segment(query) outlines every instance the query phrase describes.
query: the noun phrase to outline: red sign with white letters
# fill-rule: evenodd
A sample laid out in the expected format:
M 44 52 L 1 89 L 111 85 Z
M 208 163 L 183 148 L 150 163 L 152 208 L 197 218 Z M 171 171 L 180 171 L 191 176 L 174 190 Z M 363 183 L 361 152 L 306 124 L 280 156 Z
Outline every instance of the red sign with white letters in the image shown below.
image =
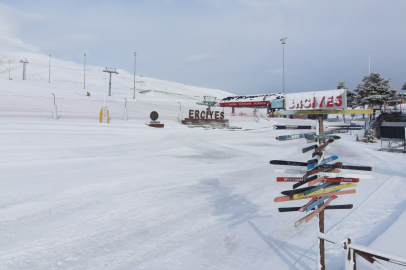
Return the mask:
M 306 92 L 291 94 L 286 94 L 286 110 L 342 110 L 347 108 L 347 102 L 345 89 L 341 89 L 339 90 L 333 90 L 314 92 Z

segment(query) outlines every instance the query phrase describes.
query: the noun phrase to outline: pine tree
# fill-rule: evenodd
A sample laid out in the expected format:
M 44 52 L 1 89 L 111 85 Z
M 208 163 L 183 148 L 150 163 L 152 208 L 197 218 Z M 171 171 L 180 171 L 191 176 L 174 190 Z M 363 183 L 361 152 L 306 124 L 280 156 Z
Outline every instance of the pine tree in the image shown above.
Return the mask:
M 381 110 L 384 102 L 389 100 L 396 95 L 397 90 L 391 89 L 389 83 L 390 79 L 381 78 L 379 73 L 371 73 L 370 75 L 364 76 L 363 83 L 357 85 L 357 87 L 354 91 L 358 94 L 358 101 L 362 104 L 368 104 L 371 109 L 375 105 L 379 105 Z
M 398 97 L 403 100 L 406 100 L 406 93 L 398 93 Z M 406 82 L 405 82 L 402 87 L 401 90 L 406 91 Z
M 357 95 L 346 86 L 345 87 L 345 82 L 338 82 L 336 88 L 337 89 L 344 89 L 346 90 L 347 100 L 347 107 L 354 108 L 358 105 L 356 98 Z

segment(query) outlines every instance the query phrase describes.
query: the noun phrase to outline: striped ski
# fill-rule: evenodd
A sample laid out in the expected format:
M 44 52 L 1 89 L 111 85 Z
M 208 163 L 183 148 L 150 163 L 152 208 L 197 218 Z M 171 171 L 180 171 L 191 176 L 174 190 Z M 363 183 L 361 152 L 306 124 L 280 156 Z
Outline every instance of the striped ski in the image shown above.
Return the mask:
M 308 222 L 315 216 L 319 213 L 324 210 L 326 206 L 328 206 L 329 203 L 335 199 L 339 197 L 336 196 L 330 196 L 332 197 L 328 199 L 323 206 L 318 209 L 312 213 L 301 219 L 296 222 L 295 225 L 297 227 L 301 224 L 305 222 L 307 223 Z

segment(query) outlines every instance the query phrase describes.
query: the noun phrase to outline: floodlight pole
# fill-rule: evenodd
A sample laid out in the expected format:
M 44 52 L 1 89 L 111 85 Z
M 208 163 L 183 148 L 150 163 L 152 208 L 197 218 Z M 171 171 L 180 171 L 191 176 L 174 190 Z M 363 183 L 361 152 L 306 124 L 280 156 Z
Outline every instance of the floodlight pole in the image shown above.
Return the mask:
M 370 53 L 369 56 L 369 76 L 371 74 L 370 69 Z
M 49 84 L 50 82 L 50 73 L 51 75 L 50 71 L 51 59 L 51 55 L 49 55 Z
M 136 69 L 136 52 L 134 52 L 134 86 L 133 99 L 135 99 L 135 83 Z
M 105 82 L 104 97 L 104 106 L 106 106 L 106 79 L 107 79 L 105 75 L 104 78 L 103 78 Z
M 24 60 L 20 60 L 21 63 L 23 63 L 23 80 L 26 80 L 26 64 L 30 63 L 27 61 L 27 59 Z
M 285 75 L 284 60 L 284 46 L 286 42 L 287 37 L 285 37 L 279 40 L 282 42 L 283 48 L 283 95 L 285 92 Z
M 105 70 L 102 71 L 104 72 L 108 72 L 110 74 L 109 85 L 109 96 L 111 96 L 111 75 L 112 73 L 119 74 L 116 70 L 117 69 L 111 68 L 107 68 L 107 66 Z
M 84 90 L 85 88 L 85 78 L 86 64 L 86 53 L 84 53 Z

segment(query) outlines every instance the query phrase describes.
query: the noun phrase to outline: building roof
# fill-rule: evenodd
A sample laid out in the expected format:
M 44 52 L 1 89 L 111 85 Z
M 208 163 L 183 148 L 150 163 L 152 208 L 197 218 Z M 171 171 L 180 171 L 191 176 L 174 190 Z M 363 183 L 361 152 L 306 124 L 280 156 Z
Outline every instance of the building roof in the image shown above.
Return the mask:
M 406 122 L 383 122 L 381 126 L 394 127 L 406 127 Z

